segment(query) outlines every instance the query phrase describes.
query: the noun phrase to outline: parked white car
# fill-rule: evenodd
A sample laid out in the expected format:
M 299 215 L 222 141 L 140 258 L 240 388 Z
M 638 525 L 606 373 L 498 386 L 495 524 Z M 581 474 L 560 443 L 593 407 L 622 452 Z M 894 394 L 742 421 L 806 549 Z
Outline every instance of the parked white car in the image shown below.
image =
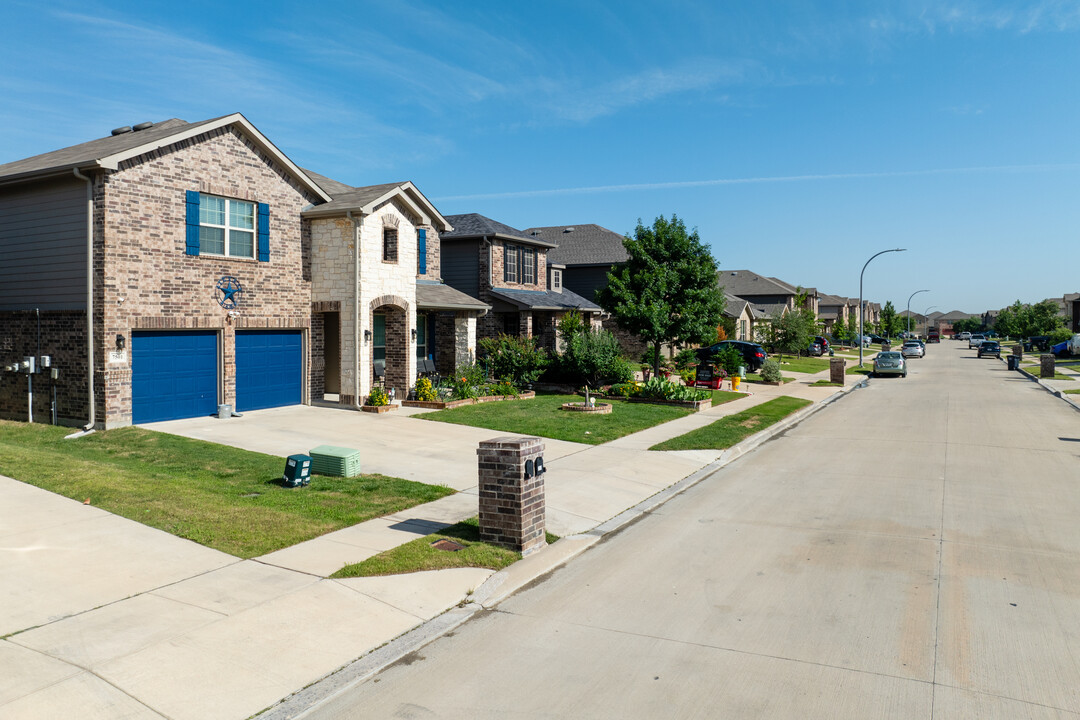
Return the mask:
M 968 340 L 969 342 L 969 349 L 975 349 L 979 348 L 984 340 L 986 340 L 985 336 L 981 334 L 971 334 Z
M 963 341 L 964 340 L 969 340 L 971 337 L 971 333 L 966 331 L 959 333 L 959 335 L 957 336 L 959 340 Z

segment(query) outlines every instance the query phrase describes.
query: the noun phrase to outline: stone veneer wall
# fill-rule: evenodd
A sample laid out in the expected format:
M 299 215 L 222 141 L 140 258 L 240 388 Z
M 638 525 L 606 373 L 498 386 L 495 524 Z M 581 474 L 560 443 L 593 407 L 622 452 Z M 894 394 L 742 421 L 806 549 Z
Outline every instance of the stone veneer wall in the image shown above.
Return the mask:
M 410 335 L 416 323 L 417 228 L 420 221 L 401 203 L 392 199 L 361 220 L 358 234 L 349 218 L 321 218 L 311 221 L 312 251 L 312 302 L 340 301 L 341 404 L 353 404 L 355 392 L 355 336 L 360 339 L 359 396 L 366 399 L 373 384 L 372 347 L 364 338 L 364 330 L 373 330 L 373 314 L 385 312 L 389 321 L 395 308 L 402 310 L 401 320 L 403 324 L 391 346 L 391 326 L 387 325 L 387 385 L 395 387 L 399 398 L 414 384 L 416 373 L 415 344 Z M 383 261 L 382 233 L 385 221 L 395 225 L 398 231 L 398 256 L 396 261 Z M 431 278 L 440 266 L 432 260 L 433 247 L 436 253 L 439 243 L 436 232 L 428 225 L 428 273 L 422 277 Z M 359 249 L 359 326 L 354 336 L 354 264 L 357 245 Z
M 38 351 L 38 319 L 34 311 L 12 311 L 0 313 L 0 366 L 21 362 L 25 356 L 48 355 L 59 375 L 55 383 L 58 424 L 74 426 L 86 423 L 88 418 L 86 315 L 84 310 L 42 311 L 40 315 L 41 327 L 40 355 Z M 28 416 L 28 379 L 25 373 L 0 372 L 0 418 L 25 421 Z M 33 376 L 33 416 L 36 423 L 51 423 L 52 382 L 48 368 Z
M 426 271 L 424 274 L 417 273 L 417 278 L 422 279 L 436 281 L 441 281 L 441 258 L 440 239 L 438 233 L 433 226 L 426 224 L 418 225 L 418 228 L 426 229 Z
M 304 266 L 306 233 L 302 229 L 300 210 L 317 199 L 293 181 L 286 172 L 233 127 L 220 128 L 122 163 L 118 171 L 97 181 L 95 224 L 96 324 L 99 419 L 107 428 L 131 424 L 131 364 L 105 365 L 106 352 L 113 347 L 117 333 L 125 336 L 130 355 L 131 330 L 169 328 L 207 328 L 221 331 L 223 363 L 222 402 L 235 404 L 235 374 L 234 333 L 237 328 L 307 329 L 310 322 L 311 287 Z M 186 254 L 186 190 L 269 204 L 270 208 L 270 261 Z M 244 289 L 238 309 L 239 316 L 231 321 L 215 298 L 215 282 L 224 275 L 235 276 Z

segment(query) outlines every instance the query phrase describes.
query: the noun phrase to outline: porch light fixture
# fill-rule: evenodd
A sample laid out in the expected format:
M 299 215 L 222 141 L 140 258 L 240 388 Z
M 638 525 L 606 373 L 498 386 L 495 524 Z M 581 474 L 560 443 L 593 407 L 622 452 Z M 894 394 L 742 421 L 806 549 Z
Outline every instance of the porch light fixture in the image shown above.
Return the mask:
M 372 335 L 371 330 L 369 329 L 365 329 L 364 332 L 364 342 L 367 343 L 371 341 Z
M 124 335 L 117 333 L 115 342 L 117 350 L 122 350 L 125 348 L 126 340 Z
M 416 328 L 412 328 L 414 329 L 411 329 L 411 338 L 413 342 L 415 342 L 417 338 L 417 332 Z

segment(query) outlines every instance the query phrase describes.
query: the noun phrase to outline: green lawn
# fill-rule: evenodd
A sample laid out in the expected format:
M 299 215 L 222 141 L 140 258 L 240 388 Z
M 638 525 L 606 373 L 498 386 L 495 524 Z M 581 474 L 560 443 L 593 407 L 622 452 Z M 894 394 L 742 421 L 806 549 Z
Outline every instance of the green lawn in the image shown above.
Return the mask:
M 486 428 L 501 432 L 510 432 L 589 444 L 600 444 L 689 414 L 693 411 L 683 407 L 603 400 L 614 404 L 612 413 L 605 415 L 580 413 L 560 410 L 561 405 L 570 402 L 583 402 L 583 397 L 575 395 L 548 395 L 538 394 L 534 399 L 484 403 L 417 415 L 423 419 Z
M 870 375 L 873 371 L 873 366 L 872 362 L 864 362 L 863 368 L 856 365 L 846 368 L 845 373 L 847 375 Z
M 373 556 L 359 563 L 346 565 L 330 577 L 339 578 L 377 576 L 464 567 L 487 568 L 498 571 L 522 558 L 519 552 L 480 541 L 478 520 L 474 517 L 448 527 L 439 532 L 422 537 Z M 438 540 L 449 540 L 463 546 L 460 550 L 451 551 L 432 547 Z M 557 536 L 547 532 L 546 539 L 549 544 L 558 540 Z
M 712 390 L 712 405 L 717 406 L 736 400 L 747 397 L 745 393 L 721 390 Z
M 843 383 L 835 383 L 828 380 L 821 379 L 810 384 L 813 387 L 818 386 L 822 386 L 843 387 Z
M 365 475 L 351 479 L 315 476 L 308 487 L 291 489 L 279 484 L 286 459 L 132 427 L 96 433 L 79 439 L 63 440 L 70 428 L 0 421 L 0 473 L 79 501 L 89 500 L 91 504 L 116 514 L 242 558 L 258 556 L 351 525 L 453 494 L 453 489 L 376 475 Z
M 1080 389 L 1071 389 L 1069 390 L 1065 390 L 1064 393 L 1067 394 L 1080 394 Z
M 782 395 L 752 408 L 721 419 L 709 425 L 651 447 L 650 450 L 672 450 L 725 449 L 768 427 L 800 409 L 811 404 L 809 400 Z
M 815 373 L 820 372 L 829 368 L 829 360 L 826 356 L 821 358 L 815 357 L 801 357 L 785 356 L 781 363 L 781 371 L 787 371 L 805 373 Z

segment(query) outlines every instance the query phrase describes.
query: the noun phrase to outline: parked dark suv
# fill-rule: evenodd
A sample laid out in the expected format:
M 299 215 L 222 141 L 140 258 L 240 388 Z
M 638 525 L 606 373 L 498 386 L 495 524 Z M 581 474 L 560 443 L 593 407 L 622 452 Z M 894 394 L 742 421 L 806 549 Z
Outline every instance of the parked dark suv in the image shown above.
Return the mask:
M 707 347 L 697 348 L 699 362 L 710 364 L 715 363 L 715 356 L 728 345 L 736 348 L 741 354 L 748 371 L 756 373 L 767 358 L 767 354 L 761 345 L 744 341 L 726 340 Z

